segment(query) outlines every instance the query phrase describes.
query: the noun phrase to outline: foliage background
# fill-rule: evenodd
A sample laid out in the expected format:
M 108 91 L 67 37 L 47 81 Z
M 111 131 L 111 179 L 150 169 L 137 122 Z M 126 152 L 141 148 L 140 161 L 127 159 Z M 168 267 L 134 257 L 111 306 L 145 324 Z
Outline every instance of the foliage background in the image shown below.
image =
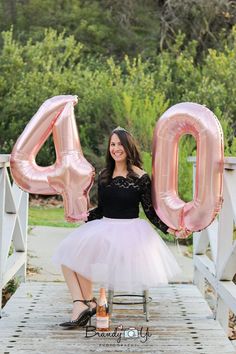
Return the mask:
M 213 111 L 219 119 L 223 127 L 225 138 L 225 155 L 236 155 L 235 133 L 236 129 L 236 29 L 235 25 L 236 13 L 235 2 L 223 0 L 170 0 L 166 1 L 116 0 L 87 1 L 69 0 L 0 0 L 0 153 L 10 153 L 14 143 L 30 119 L 47 98 L 61 94 L 77 94 L 80 100 L 75 109 L 80 137 L 85 156 L 98 170 L 103 167 L 107 140 L 110 131 L 117 125 L 124 126 L 135 135 L 142 151 L 145 169 L 151 173 L 151 146 L 153 130 L 157 120 L 167 108 L 178 102 L 191 101 L 205 105 Z M 187 135 L 181 140 L 179 175 L 179 188 L 180 196 L 187 201 L 192 199 L 191 165 L 186 161 L 186 157 L 195 153 L 195 141 Z M 39 165 L 49 165 L 55 160 L 55 154 L 52 139 L 48 139 L 37 158 Z M 96 202 L 93 191 L 92 200 Z

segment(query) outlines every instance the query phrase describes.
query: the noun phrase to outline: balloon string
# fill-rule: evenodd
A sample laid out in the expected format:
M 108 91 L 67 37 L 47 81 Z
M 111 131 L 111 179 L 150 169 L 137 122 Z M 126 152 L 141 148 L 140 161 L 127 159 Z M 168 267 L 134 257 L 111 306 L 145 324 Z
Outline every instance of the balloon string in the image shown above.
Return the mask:
M 179 243 L 179 239 L 177 238 L 175 238 L 175 243 L 177 248 L 178 254 L 181 254 L 179 255 L 183 256 L 183 253 Z

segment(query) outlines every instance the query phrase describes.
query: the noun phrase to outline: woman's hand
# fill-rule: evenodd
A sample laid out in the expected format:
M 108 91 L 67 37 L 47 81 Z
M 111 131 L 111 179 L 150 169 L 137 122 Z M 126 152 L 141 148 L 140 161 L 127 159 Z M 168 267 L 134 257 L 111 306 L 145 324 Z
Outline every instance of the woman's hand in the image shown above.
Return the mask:
M 192 231 L 185 229 L 181 230 L 177 230 L 175 234 L 176 238 L 181 239 L 185 239 L 190 235 L 192 234 Z
M 167 231 L 168 233 L 174 236 L 175 236 L 175 234 L 177 230 L 171 229 L 173 228 L 168 228 Z
M 175 230 L 171 228 L 168 228 L 167 232 L 172 235 L 176 237 L 176 238 L 183 239 L 187 238 L 188 236 L 192 234 L 192 231 L 185 229 L 179 230 Z

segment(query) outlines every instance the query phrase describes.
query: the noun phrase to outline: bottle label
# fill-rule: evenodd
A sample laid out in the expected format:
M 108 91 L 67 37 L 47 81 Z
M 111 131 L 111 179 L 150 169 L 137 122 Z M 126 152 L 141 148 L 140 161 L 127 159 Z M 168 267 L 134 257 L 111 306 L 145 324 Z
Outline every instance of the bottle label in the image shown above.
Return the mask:
M 101 306 L 107 306 L 107 302 L 106 299 L 99 299 L 98 301 L 98 305 Z
M 98 316 L 96 316 L 96 324 L 97 328 L 109 328 L 109 316 L 102 317 Z

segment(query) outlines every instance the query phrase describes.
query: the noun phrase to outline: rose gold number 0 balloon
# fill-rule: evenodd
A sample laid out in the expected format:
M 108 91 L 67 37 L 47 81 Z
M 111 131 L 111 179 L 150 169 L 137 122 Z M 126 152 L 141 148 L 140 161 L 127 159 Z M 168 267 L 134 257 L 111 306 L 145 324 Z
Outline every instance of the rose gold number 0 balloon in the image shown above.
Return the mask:
M 219 121 L 211 111 L 204 106 L 194 103 L 181 103 L 172 107 L 165 112 L 158 121 L 154 132 L 153 143 L 153 165 L 152 188 L 154 208 L 161 219 L 170 227 L 176 230 L 186 229 L 192 231 L 199 231 L 207 227 L 214 219 L 221 207 L 222 203 L 223 157 L 223 133 Z M 197 145 L 196 173 L 195 184 L 195 193 L 192 201 L 187 203 L 180 199 L 178 195 L 178 145 L 180 138 L 185 134 L 191 134 L 196 139 Z
M 33 193 L 49 195 L 62 194 L 65 210 L 65 218 L 70 222 L 87 219 L 87 215 L 89 200 L 89 192 L 92 186 L 94 178 L 94 169 L 90 163 L 86 160 L 83 154 L 80 143 L 75 120 L 73 107 L 77 102 L 77 96 L 63 95 L 65 96 L 56 96 L 44 102 L 44 103 L 30 121 L 21 135 L 18 139 L 13 149 L 10 160 L 11 172 L 16 184 L 20 186 L 23 190 Z M 48 137 L 52 132 L 56 151 L 56 161 L 53 165 L 46 167 L 38 166 L 35 161 L 36 155 Z

